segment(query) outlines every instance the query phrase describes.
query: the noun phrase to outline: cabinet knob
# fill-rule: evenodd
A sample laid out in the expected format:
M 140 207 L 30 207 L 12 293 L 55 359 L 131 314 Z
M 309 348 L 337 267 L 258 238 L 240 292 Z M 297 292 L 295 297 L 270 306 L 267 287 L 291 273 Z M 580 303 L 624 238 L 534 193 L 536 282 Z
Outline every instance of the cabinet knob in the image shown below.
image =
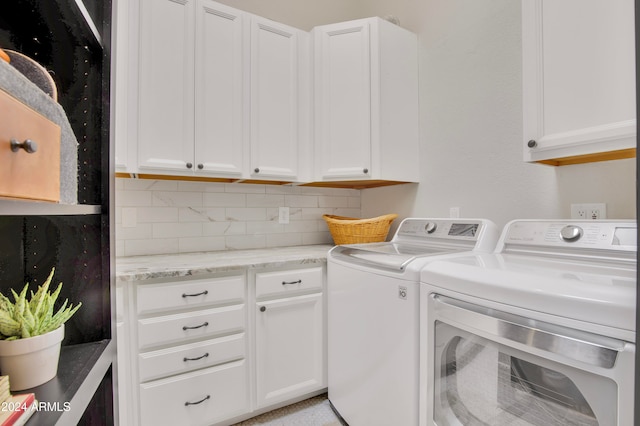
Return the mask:
M 15 139 L 11 139 L 10 142 L 11 147 L 11 151 L 18 152 L 21 148 L 28 153 L 35 153 L 38 148 L 37 144 L 33 140 L 27 139 L 23 142 L 19 142 Z
M 201 163 L 200 162 L 197 166 L 198 169 L 202 170 L 204 167 L 205 166 Z
M 527 144 L 527 145 L 529 148 L 533 148 L 537 147 L 537 141 L 533 140 L 529 140 Z
M 255 173 L 259 173 L 260 171 L 260 169 L 259 168 L 255 168 L 254 171 Z
M 260 309 L 261 312 L 265 312 L 266 311 L 266 307 L 265 306 L 261 306 Z
M 189 170 L 190 169 L 193 167 L 193 164 L 189 162 L 187 164 L 186 162 L 186 166 Z
M 364 174 L 366 174 L 370 171 L 369 170 L 368 168 L 364 168 L 363 171 Z

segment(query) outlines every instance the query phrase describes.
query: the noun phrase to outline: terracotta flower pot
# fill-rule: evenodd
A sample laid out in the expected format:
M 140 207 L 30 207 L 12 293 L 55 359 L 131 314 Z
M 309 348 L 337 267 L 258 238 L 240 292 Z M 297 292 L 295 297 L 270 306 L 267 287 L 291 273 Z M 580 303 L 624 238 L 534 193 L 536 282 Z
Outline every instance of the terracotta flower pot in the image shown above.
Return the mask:
M 18 391 L 31 388 L 45 383 L 55 377 L 57 372 L 61 343 L 64 337 L 64 324 L 57 329 L 45 334 L 29 338 L 10 341 L 0 340 L 0 374 L 9 376 L 10 391 Z

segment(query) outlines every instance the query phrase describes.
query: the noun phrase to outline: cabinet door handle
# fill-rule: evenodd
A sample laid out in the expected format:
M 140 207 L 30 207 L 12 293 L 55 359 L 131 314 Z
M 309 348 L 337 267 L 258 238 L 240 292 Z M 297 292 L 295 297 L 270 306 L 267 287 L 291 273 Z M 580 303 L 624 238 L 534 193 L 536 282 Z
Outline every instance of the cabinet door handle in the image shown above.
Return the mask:
M 255 173 L 259 173 L 260 171 L 260 169 L 259 168 L 255 168 L 254 171 Z
M 194 402 L 188 402 L 190 401 L 185 402 L 185 406 L 196 405 L 200 404 L 205 401 L 211 398 L 210 395 L 207 395 L 206 397 L 198 401 Z
M 537 147 L 537 141 L 533 140 L 529 140 L 527 144 L 527 145 L 529 148 L 533 148 Z
M 182 296 L 184 298 L 191 297 L 195 297 L 203 295 L 207 295 L 208 293 L 208 291 L 206 289 L 205 291 L 198 293 L 193 294 L 189 294 L 183 293 Z
M 206 353 L 199 357 L 193 358 L 184 357 L 183 360 L 185 362 L 192 361 L 196 361 L 205 358 L 209 356 L 209 353 Z
M 197 165 L 198 169 L 202 170 L 204 167 L 205 166 L 201 163 L 200 163 Z
M 266 307 L 265 306 L 261 306 L 260 309 L 261 312 L 265 312 L 266 311 Z
M 38 147 L 36 142 L 32 140 L 28 139 L 22 142 L 17 141 L 17 140 L 12 138 L 10 141 L 11 149 L 12 152 L 17 152 L 21 149 L 28 153 L 33 153 L 37 152 Z
M 364 174 L 368 174 L 369 170 L 368 168 L 364 168 L 363 171 Z
M 196 329 L 208 326 L 209 324 L 208 322 L 204 322 L 203 324 L 196 326 L 183 326 L 183 329 L 184 331 L 189 330 Z
M 186 167 L 189 169 L 190 169 L 194 166 L 193 165 L 191 162 L 187 162 L 189 163 L 186 163 Z
M 288 285 L 301 284 L 302 282 L 302 280 L 300 279 L 296 281 L 286 282 L 288 281 L 282 281 L 282 285 Z

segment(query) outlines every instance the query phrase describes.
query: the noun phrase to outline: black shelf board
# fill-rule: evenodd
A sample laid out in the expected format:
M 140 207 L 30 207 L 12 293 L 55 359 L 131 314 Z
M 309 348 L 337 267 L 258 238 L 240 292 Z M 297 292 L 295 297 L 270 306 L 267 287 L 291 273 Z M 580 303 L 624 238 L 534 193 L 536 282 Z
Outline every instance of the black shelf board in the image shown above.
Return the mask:
M 92 397 L 115 358 L 115 342 L 109 339 L 100 341 L 67 346 L 63 346 L 61 350 L 57 376 L 50 381 L 35 388 L 14 392 L 16 394 L 34 392 L 40 409 L 27 421 L 26 425 L 31 426 L 71 425 L 76 424 L 80 420 Z

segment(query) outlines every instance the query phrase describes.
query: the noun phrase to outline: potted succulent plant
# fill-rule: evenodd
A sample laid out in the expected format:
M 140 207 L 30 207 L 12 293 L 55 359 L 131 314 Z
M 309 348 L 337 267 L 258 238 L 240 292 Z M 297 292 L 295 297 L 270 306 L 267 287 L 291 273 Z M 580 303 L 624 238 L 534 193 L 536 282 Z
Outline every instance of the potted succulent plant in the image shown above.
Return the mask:
M 27 299 L 28 282 L 19 294 L 12 289 L 13 302 L 0 292 L 0 374 L 9 376 L 11 391 L 22 390 L 34 387 L 49 381 L 56 375 L 61 344 L 64 337 L 64 323 L 80 308 L 81 302 L 75 306 L 69 305 L 67 299 L 58 310 L 54 312 L 54 305 L 61 291 L 61 282 L 53 293 L 48 291 L 56 268 L 53 268 L 46 281 Z

